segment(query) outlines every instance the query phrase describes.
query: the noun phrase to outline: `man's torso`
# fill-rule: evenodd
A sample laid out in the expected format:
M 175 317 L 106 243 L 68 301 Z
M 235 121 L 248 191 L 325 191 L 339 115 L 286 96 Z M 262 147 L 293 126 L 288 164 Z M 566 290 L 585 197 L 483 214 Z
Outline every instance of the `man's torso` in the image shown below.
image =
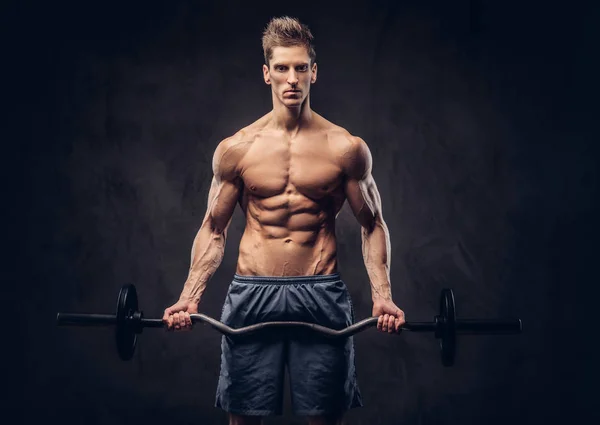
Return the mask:
M 266 115 L 234 136 L 232 153 L 235 157 L 236 168 L 242 187 L 239 201 L 246 218 L 246 227 L 240 242 L 238 262 L 236 273 L 242 275 L 273 276 L 301 276 L 337 273 L 337 255 L 335 231 L 335 219 L 345 201 L 344 184 L 347 154 L 354 140 L 348 132 L 314 113 L 310 126 L 301 129 L 293 138 L 283 131 L 271 128 L 271 114 Z

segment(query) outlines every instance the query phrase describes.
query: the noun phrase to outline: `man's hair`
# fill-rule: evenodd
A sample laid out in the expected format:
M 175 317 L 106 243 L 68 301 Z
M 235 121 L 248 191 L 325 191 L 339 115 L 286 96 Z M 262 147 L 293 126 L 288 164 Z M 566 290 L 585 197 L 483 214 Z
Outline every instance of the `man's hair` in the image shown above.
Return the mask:
M 311 64 L 315 63 L 316 55 L 312 42 L 313 36 L 309 28 L 297 19 L 286 16 L 280 17 L 272 18 L 263 32 L 262 45 L 266 64 L 269 65 L 272 57 L 274 47 L 281 47 L 302 46 L 306 47 L 310 58 Z

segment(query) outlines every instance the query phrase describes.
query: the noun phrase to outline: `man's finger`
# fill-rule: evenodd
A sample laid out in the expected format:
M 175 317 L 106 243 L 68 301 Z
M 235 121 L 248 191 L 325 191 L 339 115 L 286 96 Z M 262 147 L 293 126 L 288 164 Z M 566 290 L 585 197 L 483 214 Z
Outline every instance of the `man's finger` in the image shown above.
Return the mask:
M 389 316 L 388 328 L 388 332 L 391 333 L 395 330 L 394 325 L 396 318 L 392 315 Z
M 397 333 L 403 332 L 402 331 L 402 326 L 401 328 L 402 321 L 400 319 L 396 319 L 395 325 L 395 329 Z
M 179 312 L 177 312 L 172 315 L 172 321 L 174 329 L 177 330 L 179 329 L 179 322 L 180 324 L 179 316 Z

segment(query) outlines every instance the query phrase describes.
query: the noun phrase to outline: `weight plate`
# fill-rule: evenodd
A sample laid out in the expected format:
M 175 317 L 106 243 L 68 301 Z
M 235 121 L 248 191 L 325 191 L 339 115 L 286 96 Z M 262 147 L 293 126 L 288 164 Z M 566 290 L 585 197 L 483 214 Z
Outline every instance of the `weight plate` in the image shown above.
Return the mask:
M 453 366 L 456 352 L 456 320 L 455 301 L 453 291 L 448 288 L 442 290 L 440 298 L 440 317 L 439 317 L 441 329 L 440 342 L 442 364 L 448 367 Z
M 118 353 L 121 360 L 131 360 L 136 346 L 137 336 L 129 318 L 138 310 L 138 302 L 137 293 L 134 285 L 128 284 L 122 287 L 119 293 L 118 298 L 116 314 L 116 330 L 115 334 Z

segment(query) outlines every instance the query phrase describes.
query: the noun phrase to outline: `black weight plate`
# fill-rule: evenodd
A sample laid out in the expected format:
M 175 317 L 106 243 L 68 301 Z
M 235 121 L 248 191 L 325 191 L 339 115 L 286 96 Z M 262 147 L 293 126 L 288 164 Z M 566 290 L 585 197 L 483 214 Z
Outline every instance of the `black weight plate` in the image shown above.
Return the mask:
M 138 303 L 137 292 L 134 285 L 128 284 L 123 286 L 119 292 L 116 315 L 116 341 L 119 357 L 123 360 L 131 360 L 136 346 L 137 336 L 130 320 L 128 320 L 138 308 Z
M 442 364 L 448 367 L 453 365 L 455 360 L 456 346 L 456 320 L 455 301 L 453 291 L 448 288 L 442 290 L 440 298 L 440 313 L 441 327 L 440 344 Z

